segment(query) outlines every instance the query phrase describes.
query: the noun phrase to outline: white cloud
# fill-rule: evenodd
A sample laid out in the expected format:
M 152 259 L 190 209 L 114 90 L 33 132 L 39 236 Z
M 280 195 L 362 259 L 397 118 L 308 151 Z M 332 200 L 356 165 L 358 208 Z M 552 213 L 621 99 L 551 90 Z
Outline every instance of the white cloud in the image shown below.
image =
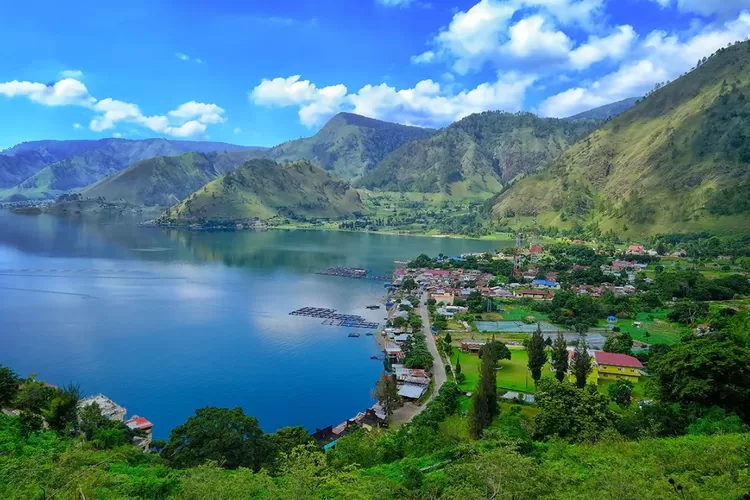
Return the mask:
M 181 105 L 176 109 L 169 112 L 169 116 L 179 121 L 185 122 L 195 118 L 199 122 L 205 124 L 213 124 L 222 123 L 226 120 L 222 116 L 226 111 L 215 104 L 208 104 L 191 101 Z
M 443 126 L 470 114 L 491 109 L 517 111 L 521 108 L 526 91 L 536 79 L 532 76 L 509 73 L 498 77 L 497 81 L 483 83 L 472 89 L 453 93 L 441 87 L 439 83 L 429 80 L 420 81 L 413 88 L 399 89 L 384 83 L 377 85 L 366 85 L 355 93 L 348 93 L 345 85 L 335 85 L 318 89 L 316 85 L 306 80 L 300 81 L 299 75 L 262 81 L 250 94 L 254 104 L 262 105 L 297 106 L 302 124 L 309 126 L 318 125 L 337 112 L 344 110 L 375 118 L 413 125 L 428 126 Z
M 96 100 L 89 95 L 87 88 L 84 84 L 74 79 L 67 78 L 50 85 L 46 85 L 42 83 L 23 81 L 12 81 L 4 83 L 0 83 L 0 95 L 4 95 L 8 97 L 25 96 L 34 101 L 44 105 L 53 106 L 76 105 L 86 106 Z
M 48 106 L 78 106 L 92 110 L 95 114 L 89 125 L 90 129 L 97 132 L 113 129 L 118 122 L 132 123 L 145 127 L 155 132 L 181 137 L 188 137 L 204 134 L 208 124 L 224 123 L 224 109 L 214 104 L 190 101 L 169 112 L 168 116 L 160 115 L 147 116 L 142 113 L 138 105 L 110 98 L 98 100 L 90 95 L 85 85 L 79 81 L 71 78 L 67 78 L 50 85 L 36 82 L 14 81 L 0 83 L 0 95 L 8 97 L 26 97 L 32 101 Z M 82 126 L 77 123 L 72 126 L 78 130 Z
M 575 69 L 583 69 L 587 68 L 593 64 L 606 59 L 618 60 L 623 58 L 628 52 L 633 42 L 637 39 L 637 35 L 632 27 L 628 25 L 618 26 L 616 31 L 611 35 L 601 38 L 597 36 L 590 36 L 587 43 L 581 45 L 570 52 L 569 57 L 571 67 Z
M 663 9 L 672 6 L 685 13 L 691 13 L 709 17 L 709 16 L 718 15 L 722 17 L 732 16 L 736 15 L 742 11 L 750 8 L 750 0 L 651 0 L 656 3 Z
M 175 55 L 177 58 L 183 61 L 189 61 L 190 59 L 190 58 L 187 54 L 179 52 L 176 52 Z
M 335 113 L 340 109 L 348 89 L 342 84 L 319 88 L 308 80 L 300 80 L 300 75 L 294 75 L 287 78 L 275 78 L 271 80 L 265 79 L 249 93 L 252 102 L 258 105 L 274 105 L 283 107 L 292 106 L 300 106 L 299 115 L 302 123 L 308 126 L 313 126 Z
M 650 33 L 638 47 L 636 57 L 624 63 L 616 70 L 587 85 L 581 85 L 550 97 L 541 104 L 540 110 L 543 115 L 561 117 L 571 115 L 581 111 L 633 96 L 643 95 L 657 83 L 675 79 L 695 65 L 698 59 L 707 56 L 730 43 L 750 36 L 750 14 L 744 12 L 737 19 L 718 26 L 709 26 L 688 38 L 682 40 L 678 35 L 657 31 Z
M 117 138 L 121 138 L 122 136 L 122 134 L 118 132 L 112 134 L 112 137 Z
M 396 7 L 403 8 L 408 7 L 414 4 L 418 4 L 420 2 L 415 2 L 415 0 L 376 0 L 376 3 L 388 7 Z
M 59 73 L 59 77 L 62 79 L 70 78 L 78 80 L 82 80 L 84 75 L 82 71 L 78 70 L 64 70 Z
M 427 51 L 419 55 L 413 56 L 410 59 L 413 64 L 425 64 L 429 63 L 433 61 L 435 57 L 435 53 L 432 51 Z
M 239 134 L 243 131 L 239 128 L 234 128 L 233 131 L 234 134 Z
M 197 58 L 196 60 L 195 58 L 195 62 L 198 64 L 202 64 L 205 62 L 201 59 Z
M 545 30 L 545 20 L 542 16 L 536 15 L 521 20 L 509 29 L 510 37 L 506 47 L 508 52 L 518 58 L 528 58 L 535 57 L 539 59 L 564 59 L 567 55 L 572 42 L 565 33 L 559 31 Z

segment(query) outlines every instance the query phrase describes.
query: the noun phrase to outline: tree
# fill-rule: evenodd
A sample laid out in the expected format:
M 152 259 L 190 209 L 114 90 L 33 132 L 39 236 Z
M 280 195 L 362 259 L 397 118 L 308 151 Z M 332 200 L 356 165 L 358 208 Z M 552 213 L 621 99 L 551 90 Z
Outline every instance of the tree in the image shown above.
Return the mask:
M 576 379 L 576 386 L 580 389 L 585 388 L 587 381 L 587 379 L 593 368 L 591 357 L 587 350 L 586 340 L 580 339 L 574 351 L 572 362 L 572 371 Z
M 19 377 L 14 371 L 7 367 L 0 365 L 0 408 L 7 407 L 15 400 L 18 390 Z
M 539 322 L 536 331 L 532 334 L 528 352 L 528 366 L 535 384 L 541 379 L 542 370 L 547 361 L 544 340 Z
M 668 318 L 673 321 L 687 325 L 692 325 L 707 316 L 709 312 L 709 305 L 704 302 L 698 302 L 691 300 L 680 300 L 675 305 L 673 311 L 669 313 Z
M 92 440 L 97 432 L 98 430 L 110 427 L 110 421 L 102 413 L 98 403 L 94 402 L 89 405 L 84 406 L 78 411 L 79 423 L 79 429 L 85 436 L 87 440 Z
M 400 401 L 395 375 L 390 375 L 384 372 L 383 372 L 380 379 L 376 384 L 373 395 L 382 405 L 387 417 L 390 417 Z
M 268 461 L 270 448 L 268 439 L 260 428 L 256 418 L 245 415 L 241 408 L 230 409 L 213 407 L 206 407 L 196 410 L 196 415 L 191 417 L 183 424 L 176 427 L 171 431 L 169 440 L 161 455 L 176 467 L 190 467 L 199 465 L 208 460 L 216 461 L 224 468 L 233 469 L 244 467 L 257 471 Z
M 80 386 L 69 384 L 62 389 L 56 389 L 48 407 L 42 411 L 45 420 L 52 430 L 61 431 L 74 427 L 78 423 L 77 406 L 81 396 Z
M 49 387 L 42 381 L 35 380 L 37 375 L 33 374 L 22 384 L 18 391 L 14 405 L 18 409 L 38 414 L 41 414 L 42 410 L 47 408 L 54 392 L 53 388 Z
M 631 403 L 634 386 L 631 381 L 621 379 L 608 386 L 608 395 L 621 407 L 628 407 Z
M 707 407 L 718 406 L 735 413 L 746 422 L 750 421 L 750 349 L 739 346 L 727 340 L 720 341 L 710 338 L 695 338 L 677 345 L 664 354 L 654 357 L 649 362 L 649 369 L 655 376 L 659 383 L 659 394 L 661 399 L 668 402 L 692 403 Z
M 455 372 L 457 376 L 458 375 L 461 374 L 461 370 L 460 359 L 459 360 L 460 354 L 457 353 L 456 360 Z
M 562 332 L 558 332 L 552 348 L 552 364 L 554 368 L 556 378 L 560 383 L 564 380 L 569 368 L 569 356 L 566 343 L 565 338 Z
M 418 285 L 413 278 L 409 277 L 406 277 L 402 282 L 400 286 L 400 288 L 408 292 L 414 290 L 418 288 Z
M 626 332 L 622 332 L 608 337 L 603 346 L 604 352 L 627 354 L 631 354 L 633 345 L 633 340 L 630 334 Z
M 511 360 L 511 352 L 507 346 L 503 342 L 492 340 L 480 348 L 478 355 L 480 359 L 483 359 L 484 354 L 487 352 L 491 352 L 491 357 L 494 358 L 494 363 L 502 359 Z
M 535 424 L 537 437 L 544 439 L 557 436 L 578 442 L 587 441 L 595 441 L 605 429 L 612 427 L 615 420 L 615 415 L 609 408 L 609 398 L 598 391 L 597 387 L 592 384 L 582 389 L 577 388 L 568 383 L 557 383 L 549 379 L 543 379 L 539 382 L 535 395 L 537 406 L 540 412 L 535 418 Z
M 469 432 L 475 439 L 481 437 L 482 433 L 486 427 L 490 425 L 498 410 L 497 395 L 496 368 L 497 355 L 496 344 L 499 344 L 507 350 L 507 346 L 499 342 L 490 342 L 484 346 L 480 352 L 482 354 L 479 379 L 477 388 L 472 397 L 472 404 L 469 415 Z

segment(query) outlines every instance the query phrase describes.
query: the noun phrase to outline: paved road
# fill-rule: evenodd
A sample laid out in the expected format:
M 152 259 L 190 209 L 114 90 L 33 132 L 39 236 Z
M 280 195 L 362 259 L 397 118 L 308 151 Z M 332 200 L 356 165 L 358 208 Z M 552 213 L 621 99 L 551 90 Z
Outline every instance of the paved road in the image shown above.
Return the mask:
M 419 311 L 423 324 L 423 332 L 426 338 L 426 344 L 433 358 L 432 372 L 434 383 L 434 388 L 432 393 L 425 403 L 420 406 L 413 403 L 405 403 L 402 407 L 395 410 L 390 418 L 390 423 L 395 426 L 411 421 L 414 417 L 422 412 L 429 402 L 431 402 L 438 393 L 447 378 L 444 365 L 436 344 L 435 339 L 432 333 L 428 310 L 425 304 L 429 296 L 425 292 L 422 296 Z

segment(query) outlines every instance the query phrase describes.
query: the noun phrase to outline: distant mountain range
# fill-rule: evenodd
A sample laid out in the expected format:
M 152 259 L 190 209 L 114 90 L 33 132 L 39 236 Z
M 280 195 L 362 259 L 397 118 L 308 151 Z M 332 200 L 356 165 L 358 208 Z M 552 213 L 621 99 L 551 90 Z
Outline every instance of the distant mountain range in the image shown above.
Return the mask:
M 588 119 L 605 120 L 622 113 L 634 106 L 641 97 L 632 97 L 623 100 L 588 110 L 566 118 L 568 120 L 577 120 Z
M 661 232 L 700 231 L 750 234 L 750 54 L 750 41 L 719 50 L 696 69 L 648 95 L 632 108 L 617 116 L 566 151 L 545 170 L 520 180 L 493 202 L 493 212 L 496 217 L 511 220 L 515 217 L 537 215 L 543 224 L 567 227 L 573 224 L 594 228 L 598 231 L 641 236 Z
M 203 220 L 233 220 L 253 218 L 265 219 L 279 215 L 300 218 L 335 218 L 363 210 L 359 193 L 343 180 L 305 160 L 280 164 L 266 159 L 255 159 L 247 162 L 240 168 L 207 184 L 167 211 L 165 216 L 167 220 L 178 222 L 195 222 Z
M 189 152 L 223 152 L 253 150 L 257 148 L 212 142 L 188 141 L 175 141 L 163 139 L 133 140 L 110 138 L 93 141 L 34 141 L 20 144 L 0 153 L 0 199 L 16 200 L 53 198 L 65 192 L 81 189 L 138 161 L 163 156 L 174 156 Z
M 436 130 L 402 125 L 373 119 L 350 113 L 339 113 L 326 123 L 324 127 L 312 137 L 293 140 L 274 147 L 268 153 L 268 158 L 279 161 L 309 160 L 322 168 L 348 180 L 355 180 L 371 170 L 390 153 L 403 144 L 412 140 L 427 137 L 435 133 Z
M 389 191 L 442 192 L 461 197 L 482 194 L 492 194 L 501 190 L 502 185 L 521 175 L 533 172 L 595 128 L 599 122 L 595 120 L 579 120 L 573 121 L 540 118 L 530 113 L 506 113 L 498 110 L 471 115 L 426 138 L 406 143 L 389 155 L 374 169 L 366 174 L 359 182 L 362 187 Z

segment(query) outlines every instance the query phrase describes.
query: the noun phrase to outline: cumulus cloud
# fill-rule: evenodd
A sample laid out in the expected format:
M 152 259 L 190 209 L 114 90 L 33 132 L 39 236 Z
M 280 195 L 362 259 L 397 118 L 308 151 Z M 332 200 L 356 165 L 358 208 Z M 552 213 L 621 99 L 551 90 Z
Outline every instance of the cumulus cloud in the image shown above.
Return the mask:
M 67 78 L 52 84 L 46 84 L 34 82 L 22 81 L 12 81 L 4 83 L 0 83 L 0 95 L 4 95 L 7 97 L 26 96 L 33 101 L 50 106 L 54 106 L 77 105 L 86 106 L 96 100 L 89 95 L 87 88 L 83 83 L 71 78 Z
M 239 128 L 234 128 L 233 131 L 234 134 L 239 134 L 243 131 Z
M 493 64 L 499 69 L 516 69 L 546 64 L 549 71 L 567 67 L 576 43 L 558 26 L 570 26 L 587 31 L 603 29 L 594 21 L 601 16 L 603 0 L 481 0 L 468 10 L 457 12 L 449 23 L 431 42 L 433 49 L 412 57 L 412 62 L 430 62 L 441 60 L 448 62 L 456 73 L 463 75 L 479 70 L 489 63 Z M 583 49 L 577 55 L 575 69 L 581 69 L 584 62 L 594 63 L 619 54 L 616 50 L 603 50 L 600 44 L 608 42 L 624 44 L 627 33 L 616 33 L 619 37 L 612 40 L 593 38 L 589 43 L 599 43 L 598 47 Z
M 71 78 L 67 78 L 48 85 L 41 83 L 16 80 L 0 84 L 0 95 L 8 97 L 25 97 L 35 102 L 48 106 L 77 106 L 89 109 L 96 114 L 88 125 L 91 130 L 97 132 L 113 129 L 120 122 L 137 124 L 155 132 L 180 137 L 191 137 L 204 134 L 209 124 L 223 123 L 225 110 L 217 105 L 192 101 L 183 104 L 164 115 L 147 116 L 143 114 L 138 105 L 110 98 L 98 100 L 91 95 L 83 83 Z M 72 126 L 78 130 L 82 126 L 77 123 Z
M 112 137 L 117 138 L 121 138 L 122 136 L 122 134 L 118 132 L 112 134 Z
M 187 55 L 187 54 L 179 52 L 176 52 L 175 55 L 177 58 L 183 61 L 188 61 L 190 60 L 190 56 Z
M 377 85 L 365 85 L 355 93 L 348 93 L 347 88 L 341 84 L 320 88 L 306 80 L 301 80 L 299 75 L 262 81 L 250 94 L 251 100 L 258 105 L 295 106 L 299 108 L 300 121 L 307 126 L 318 125 L 337 112 L 345 110 L 370 117 L 412 125 L 439 127 L 474 113 L 492 109 L 511 111 L 520 111 L 526 91 L 534 82 L 535 76 L 508 73 L 497 77 L 495 82 L 485 82 L 470 90 L 452 93 L 433 80 L 424 80 L 417 83 L 413 88 L 399 89 L 384 83 Z
M 678 34 L 669 34 L 663 31 L 655 31 L 649 34 L 638 47 L 636 57 L 623 63 L 618 69 L 602 77 L 588 85 L 580 85 L 548 98 L 540 106 L 541 113 L 546 116 L 564 117 L 595 107 L 633 96 L 643 95 L 657 83 L 675 79 L 695 65 L 696 61 L 733 42 L 750 36 L 750 14 L 744 12 L 736 19 L 717 26 L 710 26 L 682 40 Z
M 750 0 L 653 0 L 663 9 L 672 6 L 678 10 L 685 13 L 691 13 L 706 16 L 718 15 L 721 17 L 733 16 L 746 9 L 750 9 Z
M 570 60 L 570 64 L 573 69 L 583 69 L 587 68 L 593 64 L 606 59 L 618 60 L 623 58 L 627 53 L 633 43 L 638 37 L 632 26 L 626 25 L 622 26 L 618 26 L 615 32 L 610 35 L 601 38 L 593 35 L 589 37 L 588 41 L 569 53 Z

